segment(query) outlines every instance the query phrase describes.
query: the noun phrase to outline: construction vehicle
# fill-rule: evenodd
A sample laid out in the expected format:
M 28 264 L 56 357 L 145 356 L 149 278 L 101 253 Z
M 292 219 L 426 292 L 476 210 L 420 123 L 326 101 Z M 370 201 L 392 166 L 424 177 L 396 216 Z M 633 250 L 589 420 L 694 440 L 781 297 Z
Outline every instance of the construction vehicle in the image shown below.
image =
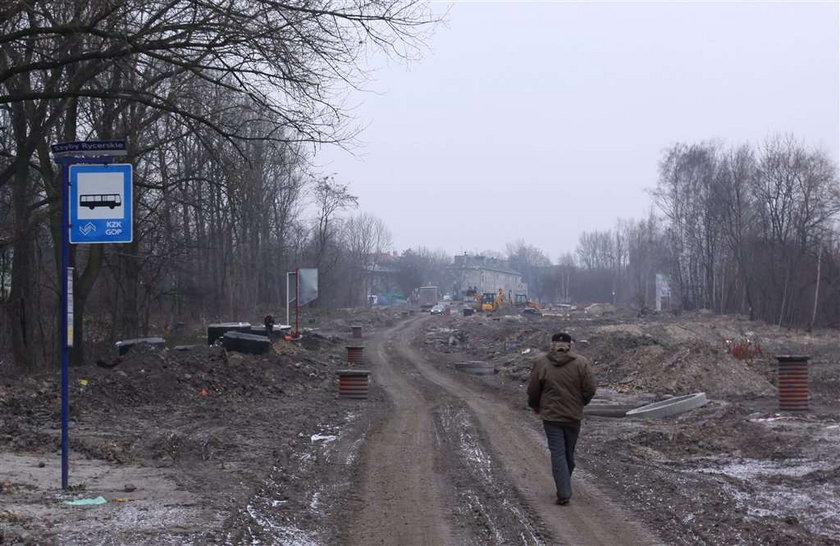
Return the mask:
M 522 309 L 521 314 L 530 317 L 542 317 L 543 315 L 542 307 L 538 302 L 529 300 L 527 294 L 521 293 L 516 293 L 514 296 L 514 305 L 517 307 Z
M 463 296 L 465 308 L 470 308 L 477 312 L 481 312 L 482 300 L 482 296 L 475 288 L 471 287 L 464 291 Z
M 418 300 L 421 309 L 429 309 L 438 303 L 438 286 L 423 286 L 418 289 Z
M 481 303 L 481 310 L 484 312 L 492 312 L 497 310 L 506 300 L 504 291 L 501 287 L 497 293 L 487 292 L 482 294 Z
M 514 305 L 517 307 L 523 307 L 527 309 L 533 309 L 537 311 L 542 311 L 542 307 L 538 302 L 529 300 L 527 294 L 521 293 L 515 293 L 514 296 Z

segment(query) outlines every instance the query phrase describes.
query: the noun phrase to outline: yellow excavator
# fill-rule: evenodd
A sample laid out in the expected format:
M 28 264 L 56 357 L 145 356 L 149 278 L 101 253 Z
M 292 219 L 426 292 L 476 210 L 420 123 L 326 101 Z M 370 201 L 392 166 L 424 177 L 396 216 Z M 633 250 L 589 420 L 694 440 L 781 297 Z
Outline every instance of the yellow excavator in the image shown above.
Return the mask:
M 520 293 L 516 293 L 514 296 L 514 305 L 517 307 L 524 307 L 527 309 L 533 309 L 537 311 L 542 311 L 542 307 L 538 302 L 529 300 L 527 294 Z
M 492 312 L 497 310 L 506 300 L 504 290 L 500 287 L 498 294 L 491 292 L 482 293 L 481 304 L 481 310 L 484 312 Z

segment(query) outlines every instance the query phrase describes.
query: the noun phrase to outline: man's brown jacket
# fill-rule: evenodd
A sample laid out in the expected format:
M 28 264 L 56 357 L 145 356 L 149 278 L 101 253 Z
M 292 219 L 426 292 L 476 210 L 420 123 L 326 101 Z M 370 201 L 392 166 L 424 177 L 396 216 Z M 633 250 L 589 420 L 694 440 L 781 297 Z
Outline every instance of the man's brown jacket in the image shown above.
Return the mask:
M 543 420 L 552 421 L 569 424 L 579 424 L 583 417 L 583 408 L 595 396 L 596 386 L 589 362 L 586 358 L 573 352 L 562 353 L 552 352 L 538 358 L 532 370 L 527 390 L 529 407 L 539 412 Z

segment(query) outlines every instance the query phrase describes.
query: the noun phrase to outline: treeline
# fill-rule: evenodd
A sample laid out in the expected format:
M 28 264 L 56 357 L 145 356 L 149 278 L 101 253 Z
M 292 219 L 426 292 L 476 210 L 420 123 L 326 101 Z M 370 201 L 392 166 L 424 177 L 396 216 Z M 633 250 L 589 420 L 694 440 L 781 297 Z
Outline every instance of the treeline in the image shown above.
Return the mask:
M 316 306 L 354 306 L 364 304 L 373 271 L 382 271 L 403 294 L 429 282 L 444 286 L 450 256 L 421 248 L 393 257 L 389 229 L 375 216 L 356 212 L 358 201 L 348 186 L 311 169 L 314 146 L 345 141 L 353 132 L 342 116 L 340 90 L 365 80 L 358 61 L 371 47 L 408 57 L 430 18 L 419 2 L 366 0 L 349 4 L 323 0 L 204 2 L 196 0 L 91 0 L 87 2 L 37 0 L 0 4 L 0 348 L 0 371 L 30 371 L 57 363 L 61 179 L 48 145 L 59 141 L 127 139 L 128 161 L 135 166 L 135 237 L 130 245 L 74 245 L 74 363 L 84 362 L 88 344 L 162 332 L 182 322 L 193 323 L 256 317 L 285 307 L 285 274 L 298 267 L 318 267 L 321 291 Z M 581 236 L 576 254 L 562 256 L 557 264 L 523 240 L 511 243 L 500 257 L 525 277 L 532 297 L 545 301 L 606 301 L 652 306 L 655 273 L 672 274 L 673 307 L 743 313 L 786 326 L 840 325 L 837 171 L 825 155 L 788 138 L 776 138 L 757 148 L 710 144 L 676 145 L 664 154 L 653 202 L 660 213 Z
M 649 307 L 654 300 L 654 274 L 671 274 L 672 290 L 671 307 L 681 309 L 708 309 L 723 313 L 739 313 L 784 326 L 840 325 L 840 251 L 836 219 L 840 207 L 837 168 L 823 152 L 808 148 L 790 137 L 775 137 L 756 148 L 746 145 L 730 148 L 710 143 L 675 145 L 663 154 L 659 179 L 652 197 L 661 216 L 652 215 L 647 220 L 620 222 L 615 229 L 583 234 L 574 257 L 565 257 L 566 265 L 556 266 L 558 278 L 573 263 L 572 297 L 581 300 L 627 302 Z
M 840 326 L 840 239 L 836 223 L 840 200 L 837 168 L 824 152 L 806 146 L 789 136 L 772 137 L 759 146 L 744 145 L 729 147 L 717 143 L 677 144 L 663 152 L 651 210 L 643 220 L 619 220 L 613 229 L 582 233 L 574 253 L 565 254 L 554 264 L 543 251 L 521 240 L 508 244 L 505 253 L 490 250 L 482 253 L 506 261 L 507 266 L 523 274 L 531 299 L 547 302 L 630 304 L 640 309 L 655 307 L 657 273 L 670 276 L 671 297 L 662 301 L 667 310 L 709 309 L 721 313 L 738 313 L 787 327 Z M 424 279 L 443 278 L 426 272 Z M 435 262 L 426 259 L 426 269 Z
M 91 0 L 87 2 L 37 0 L 5 2 L 0 7 L 0 305 L 0 371 L 37 369 L 57 362 L 61 179 L 48 145 L 60 141 L 128 139 L 128 161 L 135 166 L 135 236 L 131 245 L 73 245 L 74 283 L 74 363 L 83 362 L 86 344 L 149 333 L 152 322 L 158 329 L 183 320 L 231 320 L 285 307 L 285 273 L 297 267 L 319 267 L 322 305 L 362 304 L 365 288 L 347 288 L 363 275 L 369 256 L 390 247 L 389 232 L 377 217 L 350 214 L 358 203 L 347 186 L 312 171 L 310 163 L 314 145 L 347 141 L 354 131 L 343 120 L 341 90 L 365 80 L 359 58 L 374 48 L 396 56 L 411 56 L 430 17 L 421 2 L 369 0 L 350 3 L 322 0 L 203 2 L 196 0 Z

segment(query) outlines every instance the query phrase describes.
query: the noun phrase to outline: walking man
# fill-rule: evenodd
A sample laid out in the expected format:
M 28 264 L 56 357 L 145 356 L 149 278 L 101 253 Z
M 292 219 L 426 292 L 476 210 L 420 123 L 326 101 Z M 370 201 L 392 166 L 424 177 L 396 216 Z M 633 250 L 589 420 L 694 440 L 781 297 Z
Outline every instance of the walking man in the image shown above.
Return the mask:
M 557 333 L 552 336 L 551 348 L 548 353 L 539 357 L 532 370 L 527 390 L 528 404 L 541 417 L 546 435 L 551 456 L 552 472 L 556 488 L 557 504 L 562 505 L 568 504 L 572 495 L 570 478 L 575 466 L 574 453 L 583 417 L 583 407 L 591 401 L 596 391 L 595 383 L 589 362 L 586 358 L 572 351 L 573 340 L 568 333 Z

